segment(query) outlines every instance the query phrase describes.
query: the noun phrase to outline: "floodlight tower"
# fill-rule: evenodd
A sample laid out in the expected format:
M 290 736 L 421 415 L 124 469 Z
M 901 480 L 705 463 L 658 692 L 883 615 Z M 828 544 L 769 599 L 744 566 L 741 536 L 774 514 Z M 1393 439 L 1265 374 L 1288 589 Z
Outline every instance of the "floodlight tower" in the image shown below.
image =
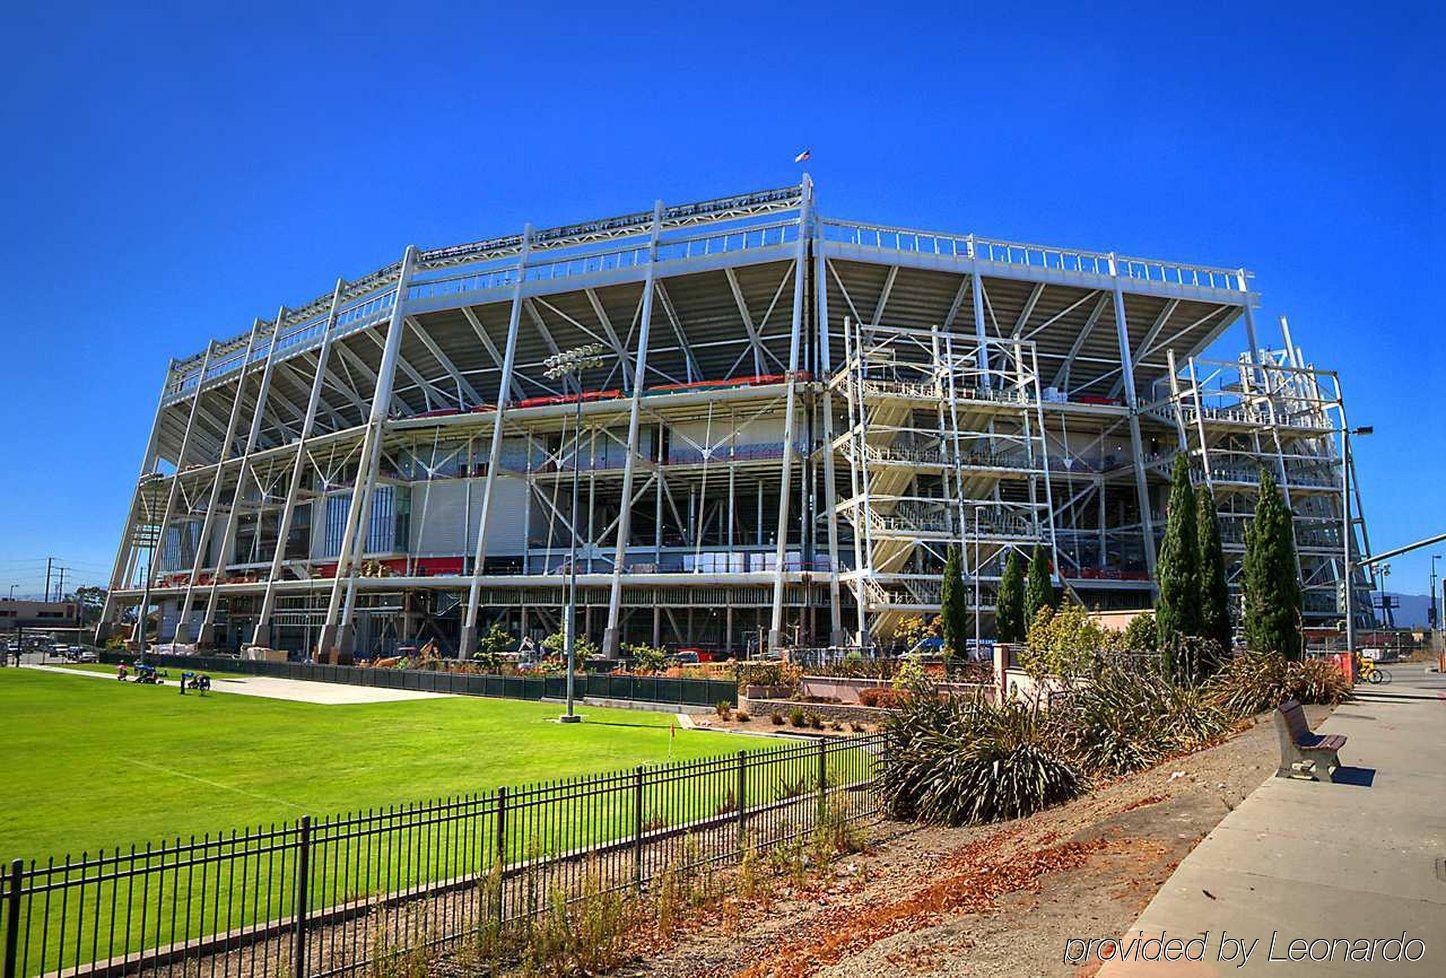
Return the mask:
M 580 722 L 581 718 L 575 712 L 576 608 L 579 487 L 581 440 L 582 389 L 581 376 L 584 370 L 601 368 L 608 363 L 608 350 L 604 345 L 593 343 L 565 350 L 551 356 L 545 361 L 545 376 L 551 379 L 560 379 L 572 378 L 576 384 L 573 468 L 571 496 L 569 561 L 564 620 L 564 634 L 566 661 L 566 713 L 558 719 L 564 723 Z

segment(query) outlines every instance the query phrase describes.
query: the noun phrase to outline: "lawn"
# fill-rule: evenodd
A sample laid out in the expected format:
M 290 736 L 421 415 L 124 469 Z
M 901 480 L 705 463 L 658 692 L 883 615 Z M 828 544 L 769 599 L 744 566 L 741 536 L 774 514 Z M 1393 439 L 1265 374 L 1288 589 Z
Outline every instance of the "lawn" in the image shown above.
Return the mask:
M 0 669 L 0 779 L 0 857 L 44 857 L 282 821 L 565 777 L 768 746 L 777 741 L 682 730 L 671 736 L 672 714 L 585 708 L 586 722 L 573 727 L 556 724 L 556 704 L 462 697 L 361 705 L 324 706 L 236 695 L 178 696 L 174 687 L 141 686 L 26 670 Z

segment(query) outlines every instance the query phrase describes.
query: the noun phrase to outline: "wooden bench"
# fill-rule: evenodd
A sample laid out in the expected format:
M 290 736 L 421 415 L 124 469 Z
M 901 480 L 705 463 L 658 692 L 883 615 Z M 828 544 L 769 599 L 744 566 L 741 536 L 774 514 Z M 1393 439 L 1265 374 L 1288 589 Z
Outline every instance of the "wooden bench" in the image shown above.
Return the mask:
M 1290 699 L 1280 705 L 1273 715 L 1280 741 L 1281 762 L 1276 776 L 1283 777 L 1305 776 L 1313 780 L 1330 780 L 1330 774 L 1340 766 L 1338 751 L 1346 745 L 1347 737 L 1337 734 L 1322 735 L 1311 732 L 1300 702 Z

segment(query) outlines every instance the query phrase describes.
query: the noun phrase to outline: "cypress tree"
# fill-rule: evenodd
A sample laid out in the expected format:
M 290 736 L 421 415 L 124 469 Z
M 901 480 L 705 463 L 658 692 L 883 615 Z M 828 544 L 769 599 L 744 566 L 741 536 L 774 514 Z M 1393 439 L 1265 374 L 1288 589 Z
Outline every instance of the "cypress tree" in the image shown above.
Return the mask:
M 1168 655 L 1185 637 L 1199 634 L 1200 616 L 1200 598 L 1196 507 L 1188 460 L 1183 453 L 1176 456 L 1167 509 L 1167 521 L 1157 567 L 1158 597 L 1155 614 L 1159 646 Z
M 1292 515 L 1270 473 L 1262 468 L 1255 514 L 1247 530 L 1243 575 L 1245 597 L 1243 626 L 1247 643 L 1253 651 L 1278 654 L 1290 659 L 1300 659 L 1302 642 L 1300 627 L 1302 601 L 1291 528 Z
M 1017 551 L 1011 549 L 1006 559 L 1002 574 L 996 608 L 996 639 L 1002 642 L 1022 642 L 1025 638 L 1027 622 L 1025 612 L 1024 576 Z
M 966 657 L 970 617 L 968 593 L 963 580 L 960 555 L 958 547 L 951 547 L 948 552 L 943 576 L 941 594 L 941 613 L 942 641 L 946 659 L 962 659 Z
M 1040 608 L 1054 605 L 1054 595 L 1048 563 L 1043 546 L 1037 543 L 1031 553 L 1024 593 L 1024 624 L 1026 629 L 1033 621 Z
M 1218 514 L 1213 496 L 1208 489 L 1203 488 L 1197 494 L 1198 563 L 1201 581 L 1200 592 L 1200 635 L 1216 643 L 1216 652 L 1222 659 L 1204 664 L 1208 671 L 1213 671 L 1231 651 L 1231 633 L 1225 565 Z

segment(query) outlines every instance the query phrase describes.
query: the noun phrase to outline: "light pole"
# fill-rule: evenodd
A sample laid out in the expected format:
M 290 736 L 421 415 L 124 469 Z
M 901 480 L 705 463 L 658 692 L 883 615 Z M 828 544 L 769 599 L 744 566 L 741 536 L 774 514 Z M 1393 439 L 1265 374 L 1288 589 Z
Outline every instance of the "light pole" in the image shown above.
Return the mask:
M 980 539 L 979 524 L 982 505 L 977 504 L 973 507 L 974 513 L 974 608 L 975 656 L 981 655 L 981 590 Z
M 1443 555 L 1432 555 L 1430 567 L 1431 620 L 1431 629 L 1433 636 L 1441 625 L 1436 582 L 1437 580 L 1436 562 L 1441 559 Z
M 9 600 L 13 601 L 15 596 L 15 590 L 18 585 L 13 582 L 10 586 Z
M 564 621 L 564 635 L 566 662 L 566 713 L 558 719 L 564 723 L 579 723 L 582 718 L 575 713 L 576 611 L 579 481 L 581 438 L 582 388 L 581 375 L 584 370 L 598 368 L 606 365 L 608 348 L 600 344 L 588 344 L 560 352 L 547 358 L 545 362 L 545 376 L 551 379 L 563 379 L 565 392 L 567 378 L 573 378 L 577 385 L 576 398 L 570 521 L 569 569 L 566 590 Z
M 1353 652 L 1355 643 L 1355 628 L 1353 606 L 1352 566 L 1353 525 L 1351 513 L 1351 498 L 1350 477 L 1352 469 L 1350 439 L 1352 435 L 1364 436 L 1372 434 L 1374 430 L 1372 426 L 1363 426 L 1352 429 L 1342 424 L 1343 453 L 1342 460 L 1343 533 L 1344 595 L 1344 609 L 1346 629 L 1346 652 Z

